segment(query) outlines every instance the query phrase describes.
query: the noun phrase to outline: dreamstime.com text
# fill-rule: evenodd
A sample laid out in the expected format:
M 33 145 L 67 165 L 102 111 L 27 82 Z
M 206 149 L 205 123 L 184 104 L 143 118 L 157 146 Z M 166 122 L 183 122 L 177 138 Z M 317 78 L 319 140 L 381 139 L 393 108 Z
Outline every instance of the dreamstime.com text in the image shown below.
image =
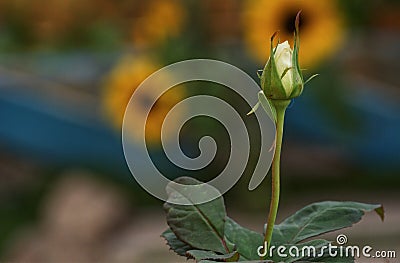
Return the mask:
M 356 245 L 350 246 L 344 246 L 347 242 L 347 236 L 341 234 L 337 236 L 336 240 L 337 246 L 330 243 L 326 245 L 320 246 L 305 245 L 291 246 L 286 246 L 282 245 L 278 246 L 270 246 L 269 250 L 266 242 L 265 241 L 264 245 L 257 248 L 257 252 L 260 257 L 264 257 L 268 256 L 272 258 L 275 255 L 284 258 L 290 257 L 297 258 L 309 257 L 313 258 L 330 257 L 347 257 L 358 258 L 362 257 L 369 258 L 396 258 L 396 251 L 392 250 L 374 250 L 371 246 L 367 245 L 361 247 Z

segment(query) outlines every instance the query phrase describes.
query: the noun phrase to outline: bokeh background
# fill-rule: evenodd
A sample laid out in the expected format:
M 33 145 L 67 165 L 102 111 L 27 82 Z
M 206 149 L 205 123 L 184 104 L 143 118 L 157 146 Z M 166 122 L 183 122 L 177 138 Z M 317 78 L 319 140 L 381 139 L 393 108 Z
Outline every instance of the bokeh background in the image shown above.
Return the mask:
M 350 200 L 385 204 L 386 222 L 381 223 L 376 215 L 369 215 L 352 230 L 344 230 L 352 244 L 372 245 L 377 249 L 400 251 L 400 153 L 400 18 L 400 2 L 395 0 L 340 0 L 308 1 L 288 0 L 147 0 L 84 0 L 0 0 L 0 261 L 27 262 L 186 262 L 170 252 L 159 235 L 166 227 L 161 203 L 139 187 L 130 174 L 124 160 L 121 143 L 121 123 L 127 102 L 139 83 L 156 70 L 171 63 L 192 58 L 211 58 L 231 63 L 257 79 L 256 71 L 262 68 L 268 57 L 269 37 L 278 29 L 281 40 L 292 40 L 295 13 L 302 9 L 300 60 L 306 77 L 319 72 L 319 77 L 308 83 L 302 96 L 294 100 L 287 113 L 282 170 L 282 201 L 278 221 L 310 202 L 325 200 Z M 215 160 L 206 168 L 194 172 L 181 170 L 168 162 L 160 146 L 160 126 L 168 110 L 181 99 L 198 94 L 208 94 L 225 99 L 238 110 L 250 131 L 252 151 L 249 164 L 240 182 L 225 196 L 228 212 L 241 224 L 261 232 L 266 217 L 269 200 L 269 178 L 256 191 L 248 192 L 247 185 L 259 153 L 259 135 L 254 117 L 245 117 L 250 107 L 229 89 L 208 83 L 190 83 L 177 87 L 161 97 L 153 109 L 146 126 L 146 137 L 152 156 L 161 170 L 171 178 L 184 174 L 207 180 L 219 173 L 229 158 L 226 154 L 230 142 L 225 130 L 218 122 L 202 117 L 195 118 L 184 126 L 180 135 L 181 144 L 187 155 L 195 157 L 199 154 L 198 141 L 203 135 L 212 135 L 219 144 Z M 397 262 L 393 260 L 373 260 L 361 259 L 357 262 Z M 147 102 L 144 97 L 142 105 L 136 105 L 138 115 Z

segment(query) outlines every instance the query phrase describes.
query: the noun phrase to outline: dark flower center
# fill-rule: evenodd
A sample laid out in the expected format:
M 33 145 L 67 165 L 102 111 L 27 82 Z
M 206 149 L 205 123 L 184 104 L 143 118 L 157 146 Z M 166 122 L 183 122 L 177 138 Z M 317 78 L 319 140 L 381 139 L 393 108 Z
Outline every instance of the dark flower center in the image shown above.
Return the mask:
M 296 16 L 299 10 L 293 10 L 289 11 L 289 9 L 287 13 L 282 16 L 282 22 L 284 33 L 290 34 L 294 32 L 295 30 L 295 22 Z M 304 11 L 303 13 L 302 11 L 299 25 L 301 29 L 303 27 L 307 24 L 307 16 L 304 15 Z

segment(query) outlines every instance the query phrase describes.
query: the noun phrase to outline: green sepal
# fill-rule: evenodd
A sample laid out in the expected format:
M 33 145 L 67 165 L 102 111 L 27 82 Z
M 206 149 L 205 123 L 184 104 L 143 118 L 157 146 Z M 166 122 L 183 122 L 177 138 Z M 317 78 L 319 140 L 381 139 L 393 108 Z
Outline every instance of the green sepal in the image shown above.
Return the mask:
M 247 115 L 251 115 L 251 114 L 255 113 L 255 111 L 259 108 L 260 104 L 260 102 L 256 102 L 258 103 L 252 108 L 250 112 L 247 113 Z
M 291 71 L 292 77 L 293 89 L 291 93 L 288 98 L 292 98 L 300 96 L 303 91 L 304 85 L 304 81 L 302 73 L 299 64 L 299 47 L 300 43 L 299 32 L 299 23 L 301 10 L 297 14 L 295 22 L 294 43 L 294 45 L 292 57 L 292 66 L 293 70 Z
M 287 74 L 289 70 L 294 69 L 293 67 L 289 67 L 285 69 L 282 74 L 280 78 L 283 79 L 286 74 Z
M 277 121 L 276 110 L 275 108 L 268 99 L 265 95 L 263 91 L 258 92 L 258 96 L 259 102 L 267 114 L 270 118 L 272 120 L 276 123 Z
M 315 74 L 313 75 L 307 79 L 304 83 L 305 86 L 308 82 L 309 82 L 316 77 L 320 75 L 321 74 Z

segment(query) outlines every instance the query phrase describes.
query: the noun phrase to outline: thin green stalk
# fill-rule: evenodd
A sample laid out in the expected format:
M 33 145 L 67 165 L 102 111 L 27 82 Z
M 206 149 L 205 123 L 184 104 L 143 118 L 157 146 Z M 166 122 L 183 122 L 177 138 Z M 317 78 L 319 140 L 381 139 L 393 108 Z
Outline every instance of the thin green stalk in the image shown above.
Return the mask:
M 271 241 L 274 226 L 278 210 L 280 193 L 280 160 L 282 141 L 283 136 L 284 118 L 286 109 L 290 102 L 290 100 L 273 100 L 271 102 L 275 108 L 276 112 L 276 143 L 273 162 L 272 163 L 272 191 L 271 195 L 270 208 L 264 240 L 267 244 L 267 248 L 269 249 Z

